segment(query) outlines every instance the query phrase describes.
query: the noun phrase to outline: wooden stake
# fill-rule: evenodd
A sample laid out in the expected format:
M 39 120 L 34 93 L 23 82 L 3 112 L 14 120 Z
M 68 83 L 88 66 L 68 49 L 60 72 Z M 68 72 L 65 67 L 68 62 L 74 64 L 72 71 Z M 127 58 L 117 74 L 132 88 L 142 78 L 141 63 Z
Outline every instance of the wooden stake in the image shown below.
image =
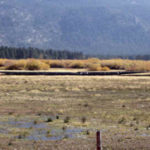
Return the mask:
M 99 131 L 98 130 L 96 134 L 97 144 L 97 150 L 102 150 L 102 145 L 101 132 Z

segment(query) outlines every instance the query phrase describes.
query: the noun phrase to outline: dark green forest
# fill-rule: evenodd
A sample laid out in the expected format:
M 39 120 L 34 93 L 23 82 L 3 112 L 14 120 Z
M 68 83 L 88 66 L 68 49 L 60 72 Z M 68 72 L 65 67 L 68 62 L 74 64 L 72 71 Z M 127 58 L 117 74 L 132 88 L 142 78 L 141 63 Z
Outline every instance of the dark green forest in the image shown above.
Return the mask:
M 83 53 L 81 52 L 72 52 L 65 50 L 59 51 L 61 50 L 52 50 L 54 49 L 44 50 L 36 48 L 30 48 L 32 47 L 26 48 L 21 48 L 9 47 L 1 46 L 0 49 L 0 58 L 15 59 L 25 59 L 30 58 L 51 59 L 83 59 L 84 57 Z
M 28 48 L 18 48 L 14 47 L 0 46 L 0 58 L 15 59 L 25 59 L 29 58 L 46 59 L 84 59 L 88 58 L 95 57 L 102 59 L 106 59 L 119 58 L 124 59 L 141 60 L 150 60 L 150 55 L 126 55 L 122 56 L 112 55 L 86 55 L 81 52 L 76 52 L 65 50 L 58 50 L 50 49 L 46 50 L 35 48 L 30 47 Z

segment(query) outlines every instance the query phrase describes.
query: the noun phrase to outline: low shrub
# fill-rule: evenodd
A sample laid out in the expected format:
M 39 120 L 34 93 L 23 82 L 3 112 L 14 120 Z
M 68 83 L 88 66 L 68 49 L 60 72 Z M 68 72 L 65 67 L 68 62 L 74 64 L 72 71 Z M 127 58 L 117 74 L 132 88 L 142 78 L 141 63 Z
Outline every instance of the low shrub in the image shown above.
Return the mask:
M 57 115 L 56 118 L 57 119 L 61 118 Z
M 57 60 L 53 60 L 55 61 L 50 61 L 50 64 L 51 68 L 65 68 L 65 63 L 63 61 Z
M 86 132 L 86 135 L 90 135 L 90 131 L 88 129 Z
M 49 70 L 50 68 L 51 67 L 47 64 L 41 62 L 40 65 L 40 70 Z
M 0 59 L 0 67 L 3 67 L 5 63 L 5 59 Z
M 14 144 L 10 141 L 9 140 L 8 146 L 10 146 Z
M 102 71 L 109 71 L 111 69 L 108 67 L 102 67 Z
M 48 118 L 47 118 L 46 122 L 52 122 L 54 120 L 50 117 Z
M 86 117 L 82 117 L 81 120 L 82 123 L 84 123 L 88 120 L 87 119 Z
M 63 126 L 62 129 L 64 131 L 68 128 L 65 126 Z
M 101 65 L 99 64 L 91 64 L 88 66 L 88 70 L 91 71 L 101 71 L 102 69 Z
M 38 122 L 39 121 L 35 120 L 33 122 L 34 125 L 38 124 Z
M 50 60 L 41 59 L 40 61 L 48 65 L 49 67 L 50 68 L 51 68 L 50 61 Z
M 91 58 L 87 59 L 87 62 L 90 64 L 99 64 L 100 63 L 100 59 L 96 58 Z
M 70 117 L 68 115 L 66 118 L 65 116 L 64 123 L 69 123 L 70 119 Z
M 73 61 L 69 66 L 69 68 L 77 68 L 82 69 L 80 68 L 85 68 L 85 66 L 84 62 L 80 61 Z
M 110 60 L 101 60 L 101 63 L 102 67 L 107 67 L 111 69 L 121 70 L 132 71 L 137 71 L 141 72 L 139 71 L 143 72 L 150 71 L 150 61 L 136 60 L 129 60 L 125 59 L 127 60 L 121 59 L 112 59 Z
M 128 60 L 118 59 L 112 59 L 110 60 L 101 60 L 101 63 L 102 67 L 107 67 L 111 69 L 120 70 L 124 70 L 125 69 L 125 65 L 127 61 Z
M 125 66 L 125 70 L 130 71 L 138 71 L 141 72 L 139 71 L 144 72 L 150 71 L 150 61 L 134 61 L 129 63 Z
M 126 122 L 126 118 L 124 117 L 123 117 L 118 120 L 118 124 L 124 124 Z
M 20 61 L 11 61 L 7 62 L 7 66 L 5 63 L 6 66 L 5 69 L 8 70 L 21 70 L 25 69 L 26 61 L 22 60 L 18 60 Z
M 26 66 L 24 67 L 28 70 L 48 70 L 50 68 L 49 65 L 41 61 L 33 59 L 29 59 L 31 60 L 28 60 Z

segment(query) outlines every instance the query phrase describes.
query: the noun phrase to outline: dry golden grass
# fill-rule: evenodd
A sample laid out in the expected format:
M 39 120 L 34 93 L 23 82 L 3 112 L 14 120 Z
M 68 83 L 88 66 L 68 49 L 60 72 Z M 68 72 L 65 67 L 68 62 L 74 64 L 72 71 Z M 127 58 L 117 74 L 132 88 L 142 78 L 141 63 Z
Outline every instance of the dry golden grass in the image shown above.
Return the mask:
M 136 60 L 130 60 L 116 59 L 112 59 L 110 60 L 101 60 L 100 62 L 103 67 L 105 67 L 105 66 L 110 68 L 111 69 L 116 69 L 130 71 L 144 71 L 142 72 L 150 71 L 150 61 Z
M 0 59 L 0 69 L 11 70 L 47 70 L 50 68 L 63 68 L 82 69 L 87 69 L 90 71 L 109 71 L 110 69 L 113 70 L 120 70 L 145 72 L 150 71 L 150 61 L 134 60 L 114 59 L 106 60 L 102 60 L 95 58 L 89 58 L 91 59 L 79 60 L 50 60 L 36 59 L 18 60 L 14 60 Z

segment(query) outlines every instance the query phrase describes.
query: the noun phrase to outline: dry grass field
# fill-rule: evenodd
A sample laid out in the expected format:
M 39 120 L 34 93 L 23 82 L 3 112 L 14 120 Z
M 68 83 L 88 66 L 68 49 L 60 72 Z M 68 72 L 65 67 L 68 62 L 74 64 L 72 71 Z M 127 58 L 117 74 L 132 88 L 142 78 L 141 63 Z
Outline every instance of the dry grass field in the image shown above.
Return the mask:
M 83 150 L 95 150 L 96 144 L 95 133 L 98 128 L 102 131 L 103 145 L 103 150 L 146 150 L 150 149 L 150 77 L 130 77 L 110 76 L 104 77 L 96 76 L 98 77 L 78 76 L 1 76 L 0 77 L 0 149 L 5 150 Z

